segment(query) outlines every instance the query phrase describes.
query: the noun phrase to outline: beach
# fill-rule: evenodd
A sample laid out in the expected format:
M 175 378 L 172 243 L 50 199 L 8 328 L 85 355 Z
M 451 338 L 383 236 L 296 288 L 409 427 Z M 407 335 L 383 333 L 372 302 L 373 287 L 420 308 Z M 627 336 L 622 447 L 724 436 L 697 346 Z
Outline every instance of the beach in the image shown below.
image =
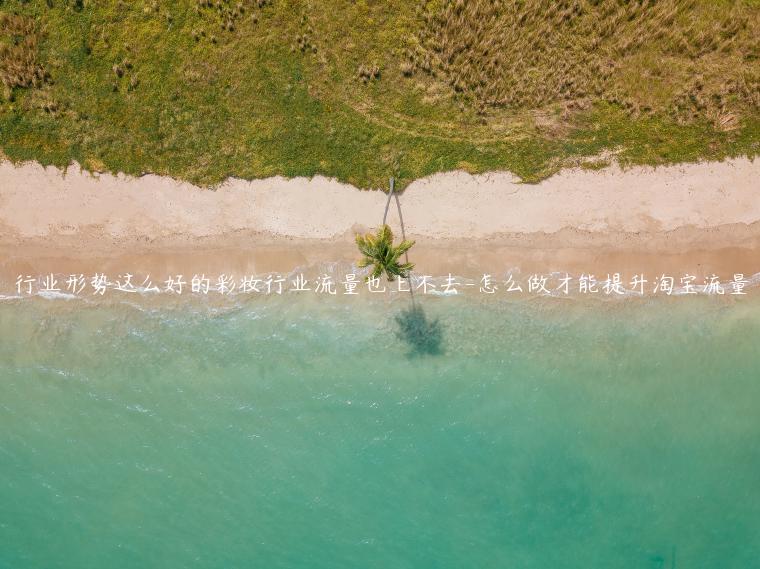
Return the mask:
M 736 273 L 752 275 L 760 271 L 760 200 L 758 196 L 760 161 L 740 158 L 722 162 L 594 170 L 569 169 L 537 184 L 524 184 L 508 172 L 472 176 L 463 172 L 441 173 L 412 183 L 399 195 L 406 235 L 417 243 L 411 253 L 418 273 L 436 275 L 455 273 L 465 276 L 516 270 L 526 273 L 691 273 L 702 277 L 713 273 L 729 278 Z M 250 181 L 231 179 L 213 190 L 153 175 L 139 177 L 85 172 L 75 164 L 64 171 L 34 163 L 14 165 L 7 161 L 0 163 L 0 250 L 5 281 L 22 274 L 121 272 L 127 271 L 159 274 L 228 273 L 243 274 L 283 273 L 330 263 L 352 264 L 357 258 L 353 235 L 378 227 L 388 198 L 382 191 L 361 190 L 329 178 L 274 178 Z M 392 201 L 387 221 L 399 236 L 400 226 L 396 205 Z
M 150 175 L 139 178 L 0 164 L 0 285 L 0 455 L 0 567 L 239 566 L 333 568 L 587 567 L 745 569 L 758 558 L 757 436 L 759 298 L 760 201 L 755 198 L 760 162 L 741 160 L 653 169 L 569 170 L 536 185 L 520 184 L 508 173 L 475 177 L 457 171 L 414 182 L 399 196 L 417 275 L 433 275 L 440 292 L 449 272 L 478 289 L 480 274 L 492 273 L 501 290 L 496 294 L 313 294 L 188 294 L 191 274 L 307 274 L 310 278 L 356 270 L 355 232 L 374 229 L 380 223 L 387 196 L 322 179 L 232 181 L 213 191 Z M 694 294 L 689 297 L 628 295 L 558 298 L 508 295 L 503 278 L 553 272 L 646 274 L 690 272 L 694 277 L 718 273 L 725 282 L 741 271 L 751 280 L 748 296 Z M 185 293 L 15 294 L 16 278 L 54 273 L 62 286 L 71 273 L 121 275 L 126 271 L 156 279 L 185 275 Z M 399 230 L 396 208 L 390 207 L 389 223 Z
M 0 2 L 0 569 L 760 569 L 760 125 L 759 0 L 575 0 L 295 1 L 261 0 Z

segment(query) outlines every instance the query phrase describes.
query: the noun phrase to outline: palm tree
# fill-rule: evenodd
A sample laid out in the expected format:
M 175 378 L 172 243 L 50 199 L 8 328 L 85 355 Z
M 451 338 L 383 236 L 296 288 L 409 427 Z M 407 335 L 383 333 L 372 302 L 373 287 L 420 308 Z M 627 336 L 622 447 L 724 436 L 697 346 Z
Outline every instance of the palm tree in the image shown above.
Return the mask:
M 363 257 L 357 265 L 362 268 L 372 266 L 373 270 L 366 280 L 378 278 L 385 272 L 389 281 L 394 281 L 397 277 L 407 279 L 409 286 L 408 290 L 411 298 L 411 307 L 395 317 L 399 328 L 398 336 L 411 347 L 410 355 L 440 354 L 443 335 L 443 329 L 438 319 L 429 320 L 421 306 L 416 304 L 411 274 L 414 264 L 409 262 L 408 251 L 415 243 L 406 239 L 403 217 L 398 196 L 395 192 L 394 178 L 390 178 L 390 189 L 384 212 L 382 224 L 376 234 L 356 235 L 356 243 Z M 393 232 L 386 223 L 391 197 L 395 197 L 403 239 L 399 245 L 394 245 Z M 405 263 L 398 262 L 403 254 Z
M 360 268 L 372 266 L 372 271 L 367 278 L 379 278 L 384 272 L 389 281 L 394 281 L 396 277 L 409 278 L 409 273 L 413 268 L 415 264 L 407 262 L 401 263 L 400 258 L 414 245 L 414 241 L 404 240 L 398 245 L 394 245 L 394 235 L 388 224 L 384 224 L 378 229 L 377 234 L 356 235 L 356 242 L 360 252 L 364 257 L 357 263 Z

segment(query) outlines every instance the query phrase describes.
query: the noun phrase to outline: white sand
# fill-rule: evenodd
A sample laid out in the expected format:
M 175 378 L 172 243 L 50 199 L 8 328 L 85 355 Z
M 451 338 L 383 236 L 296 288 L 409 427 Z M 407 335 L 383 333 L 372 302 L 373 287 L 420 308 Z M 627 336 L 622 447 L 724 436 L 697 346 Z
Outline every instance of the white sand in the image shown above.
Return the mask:
M 280 177 L 250 181 L 232 179 L 213 191 L 153 175 L 135 178 L 122 175 L 88 174 L 75 165 L 66 172 L 32 163 L 15 166 L 7 161 L 0 163 L 0 242 L 22 242 L 26 239 L 97 232 L 103 239 L 120 240 L 216 236 L 242 231 L 288 238 L 339 238 L 361 227 L 374 227 L 381 221 L 386 195 L 376 191 L 363 191 L 325 177 L 285 179 Z M 522 184 L 508 172 L 473 176 L 462 172 L 441 173 L 412 183 L 400 197 L 408 233 L 416 237 L 445 238 L 479 238 L 503 234 L 554 233 L 567 228 L 596 232 L 649 232 L 668 231 L 683 227 L 708 228 L 729 224 L 750 224 L 760 220 L 760 161 L 741 158 L 724 162 L 679 165 L 670 167 L 621 169 L 614 166 L 600 171 L 566 170 L 538 184 Z

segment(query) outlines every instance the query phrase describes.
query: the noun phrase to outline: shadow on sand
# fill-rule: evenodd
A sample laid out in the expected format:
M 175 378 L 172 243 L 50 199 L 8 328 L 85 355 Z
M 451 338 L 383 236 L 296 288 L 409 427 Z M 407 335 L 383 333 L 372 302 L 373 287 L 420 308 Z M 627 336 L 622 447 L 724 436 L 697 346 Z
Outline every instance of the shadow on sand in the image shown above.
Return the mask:
M 437 355 L 442 354 L 443 328 L 438 319 L 429 320 L 421 306 L 413 303 L 410 308 L 404 310 L 394 317 L 399 327 L 397 334 L 398 338 L 407 344 L 410 349 L 408 356 Z

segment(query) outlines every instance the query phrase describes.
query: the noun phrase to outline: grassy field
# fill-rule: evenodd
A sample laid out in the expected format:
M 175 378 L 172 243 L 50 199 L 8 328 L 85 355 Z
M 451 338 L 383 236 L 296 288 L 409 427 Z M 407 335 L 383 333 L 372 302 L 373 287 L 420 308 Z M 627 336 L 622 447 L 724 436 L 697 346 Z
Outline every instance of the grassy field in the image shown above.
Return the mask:
M 0 0 L 0 150 L 13 160 L 33 159 L 62 166 L 76 160 L 89 169 L 164 174 L 211 186 L 230 176 L 249 178 L 325 174 L 364 187 L 382 187 L 391 173 L 403 184 L 429 173 L 460 168 L 473 172 L 507 168 L 527 180 L 538 180 L 567 165 L 599 168 L 614 158 L 622 164 L 659 164 L 757 154 L 760 147 L 760 2 L 756 0 L 467 0 L 402 1 L 398 0 L 173 0 Z

